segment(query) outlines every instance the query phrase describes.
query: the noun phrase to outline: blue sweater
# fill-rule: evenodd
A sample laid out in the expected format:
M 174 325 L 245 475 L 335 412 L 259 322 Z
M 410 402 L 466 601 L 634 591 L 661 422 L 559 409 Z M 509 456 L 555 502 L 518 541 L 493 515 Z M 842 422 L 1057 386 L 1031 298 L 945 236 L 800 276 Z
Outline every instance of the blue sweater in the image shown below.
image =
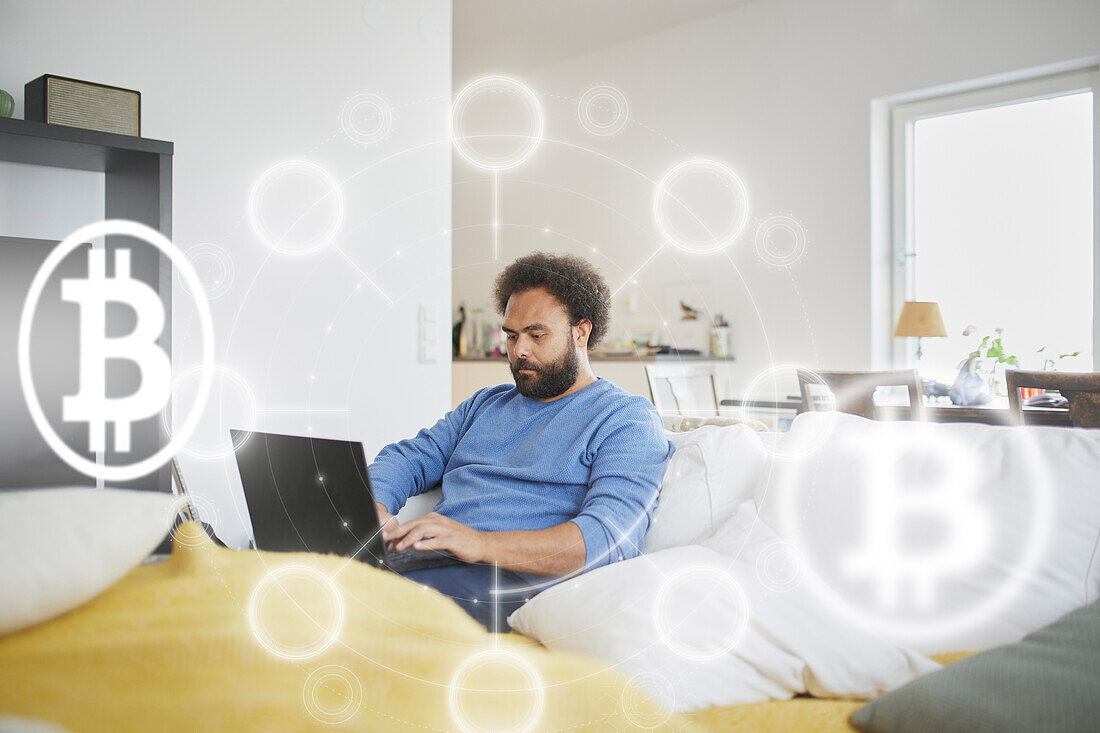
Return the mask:
M 638 555 L 658 501 L 660 479 L 674 448 L 666 438 L 659 416 L 649 402 L 601 379 L 570 395 L 545 403 L 521 395 L 512 384 L 483 388 L 416 437 L 384 447 L 369 468 L 374 497 L 395 515 L 410 496 L 420 494 L 442 483 L 442 499 L 433 510 L 466 525 L 484 531 L 545 529 L 571 520 L 579 527 L 585 543 L 585 570 Z

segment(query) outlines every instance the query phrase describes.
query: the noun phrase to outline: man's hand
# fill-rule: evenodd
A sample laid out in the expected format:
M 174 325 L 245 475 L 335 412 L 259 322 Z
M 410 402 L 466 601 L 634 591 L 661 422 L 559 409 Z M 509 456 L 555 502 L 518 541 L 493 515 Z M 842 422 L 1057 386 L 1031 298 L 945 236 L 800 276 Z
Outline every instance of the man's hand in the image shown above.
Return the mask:
M 395 527 L 387 539 L 394 541 L 393 549 L 399 551 L 412 547 L 418 550 L 446 550 L 465 562 L 481 562 L 485 559 L 487 539 L 484 533 L 434 512 Z
M 384 544 L 387 544 L 394 539 L 394 530 L 400 526 L 395 517 L 391 515 L 385 505 L 376 501 L 376 505 Z

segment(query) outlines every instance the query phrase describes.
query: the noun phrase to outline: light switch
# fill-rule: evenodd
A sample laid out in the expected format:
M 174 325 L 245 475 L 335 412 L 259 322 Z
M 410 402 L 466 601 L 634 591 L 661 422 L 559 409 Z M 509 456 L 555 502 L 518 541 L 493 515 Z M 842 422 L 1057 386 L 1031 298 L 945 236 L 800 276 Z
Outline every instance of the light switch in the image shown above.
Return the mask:
M 423 364 L 436 364 L 438 360 L 438 338 L 437 305 L 421 303 L 419 307 L 418 342 L 419 362 Z
M 419 361 L 423 364 L 437 364 L 435 344 L 430 342 L 421 342 L 420 345 Z
M 437 307 L 429 304 L 420 304 L 419 309 L 420 317 L 420 323 L 423 325 L 430 324 L 434 326 L 437 322 Z

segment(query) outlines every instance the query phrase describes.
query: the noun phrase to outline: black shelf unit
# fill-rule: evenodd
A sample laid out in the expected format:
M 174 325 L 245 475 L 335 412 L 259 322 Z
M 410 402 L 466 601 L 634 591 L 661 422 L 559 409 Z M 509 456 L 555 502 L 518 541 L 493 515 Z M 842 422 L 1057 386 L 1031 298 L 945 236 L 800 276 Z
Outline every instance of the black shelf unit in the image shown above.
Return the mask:
M 0 161 L 100 172 L 105 174 L 104 218 L 137 221 L 157 230 L 170 239 L 172 231 L 172 163 L 174 144 L 170 142 L 10 118 L 0 118 Z M 132 251 L 131 276 L 152 286 L 159 294 L 167 316 L 164 330 L 158 343 L 171 355 L 172 267 L 168 257 L 148 247 L 139 247 Z M 132 441 L 134 452 L 145 456 L 166 443 L 168 437 L 158 418 L 150 418 L 158 423 L 155 430 L 133 430 Z M 155 473 L 124 484 L 114 483 L 110 485 L 165 491 L 171 491 L 170 467 L 166 466 Z M 122 394 L 128 393 L 138 386 L 121 377 L 110 386 Z M 105 240 L 109 262 L 114 247 L 118 238 L 108 236 Z M 113 462 L 112 441 L 108 440 L 107 461 Z

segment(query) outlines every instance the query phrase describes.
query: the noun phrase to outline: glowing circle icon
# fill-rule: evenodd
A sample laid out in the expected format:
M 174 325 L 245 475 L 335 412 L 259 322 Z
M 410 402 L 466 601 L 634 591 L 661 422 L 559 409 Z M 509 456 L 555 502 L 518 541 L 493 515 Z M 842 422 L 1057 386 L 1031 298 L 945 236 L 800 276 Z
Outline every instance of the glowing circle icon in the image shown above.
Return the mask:
M 52 250 L 36 273 L 25 299 L 20 320 L 17 354 L 22 391 L 31 417 L 46 443 L 68 466 L 87 476 L 113 482 L 128 481 L 151 473 L 169 461 L 196 430 L 214 377 L 214 339 L 211 312 L 199 277 L 181 250 L 160 232 L 137 222 L 125 220 L 106 220 L 78 228 Z M 62 440 L 45 415 L 35 387 L 31 367 L 30 341 L 34 315 L 50 275 L 70 253 L 96 238 L 112 235 L 130 236 L 156 248 L 168 257 L 193 295 L 200 328 L 203 359 L 196 393 L 177 434 L 152 455 L 126 465 L 101 465 L 79 454 Z M 63 421 L 89 422 L 90 450 L 99 451 L 107 421 L 115 424 L 115 448 L 120 452 L 128 452 L 130 428 L 142 415 L 156 416 L 170 398 L 170 360 L 155 342 L 166 316 L 163 305 L 148 285 L 129 277 L 129 250 L 120 248 L 114 251 L 116 272 L 113 278 L 105 278 L 103 250 L 89 251 L 89 278 L 62 281 L 62 296 L 66 301 L 66 283 L 88 296 L 81 298 L 81 388 L 78 394 L 67 398 L 78 416 L 70 420 L 63 405 Z M 107 398 L 103 366 L 108 358 L 130 360 L 139 367 L 143 381 L 137 392 L 124 398 Z M 138 316 L 134 332 L 124 337 L 110 337 L 87 327 L 101 321 L 107 301 L 127 302 Z M 165 372 L 157 387 L 149 388 L 147 381 L 152 371 Z M 167 372 L 146 365 L 169 364 Z M 123 294 L 135 289 L 142 299 Z M 99 394 L 85 394 L 85 385 Z M 86 313 L 97 306 L 99 313 Z
M 319 722 L 329 725 L 339 725 L 346 722 L 356 715 L 362 705 L 363 691 L 361 683 L 355 674 L 348 669 L 339 665 L 327 665 L 314 670 L 308 677 L 303 687 L 302 693 L 303 703 L 308 713 Z
M 805 576 L 805 562 L 797 548 L 790 543 L 779 541 L 767 546 L 757 558 L 755 570 L 758 580 L 762 586 L 776 593 L 786 592 L 797 588 L 802 582 Z
M 668 171 L 659 182 L 654 193 L 653 209 L 656 226 L 665 241 L 685 252 L 693 254 L 711 254 L 723 250 L 740 237 L 748 222 L 750 207 L 748 192 L 740 177 L 725 164 L 710 159 L 695 159 L 678 164 Z M 715 234 L 703 223 L 685 194 L 677 194 L 675 190 L 688 182 L 707 181 L 712 189 L 715 184 L 721 190 L 719 207 L 728 215 L 729 221 Z M 673 220 L 676 212 L 690 220 L 694 228 L 702 228 L 705 233 L 692 235 L 686 232 L 683 223 L 677 224 Z
M 796 219 L 785 215 L 773 215 L 764 220 L 757 226 L 754 236 L 754 246 L 757 256 L 767 264 L 777 267 L 789 267 L 798 262 L 805 252 L 807 239 L 806 231 Z
M 460 666 L 450 680 L 448 698 L 451 716 L 458 728 L 465 733 L 514 732 L 525 733 L 534 729 L 541 719 L 545 704 L 545 691 L 542 681 L 533 665 L 518 654 L 504 649 L 489 649 L 473 655 Z
M 343 627 L 345 609 L 342 596 L 333 580 L 316 569 L 303 565 L 287 565 L 271 572 L 260 581 L 251 594 L 248 610 L 248 619 L 255 638 L 263 647 L 276 656 L 291 660 L 309 659 L 323 653 L 336 641 Z
M 718 569 L 706 566 L 697 566 L 682 569 L 666 579 L 657 595 L 653 605 L 654 625 L 661 641 L 670 649 L 685 659 L 702 662 L 712 660 L 725 655 L 738 645 L 747 630 L 751 614 L 749 602 L 742 588 L 730 575 Z M 699 588 L 704 588 L 698 604 L 719 604 L 731 612 L 728 626 L 723 629 L 709 629 L 704 637 L 696 633 L 698 627 L 690 621 L 691 611 L 684 613 L 685 598 L 700 596 Z
M 653 729 L 661 727 L 670 720 L 675 703 L 675 692 L 670 682 L 661 674 L 650 672 L 643 672 L 633 676 L 623 690 L 620 702 L 625 717 L 634 725 L 643 729 Z
M 461 90 L 455 97 L 450 116 L 450 134 L 455 150 L 471 165 L 489 171 L 503 171 L 519 166 L 531 157 L 542 143 L 544 127 L 544 117 L 542 108 L 535 94 L 525 85 L 513 78 L 505 76 L 486 76 L 473 81 Z M 528 130 L 521 132 L 498 133 L 478 135 L 467 135 L 463 131 L 469 109 L 479 98 L 492 99 L 491 95 L 505 95 L 511 95 L 522 103 L 528 118 Z M 519 143 L 512 150 L 500 151 L 491 154 L 477 148 L 473 142 L 483 138 L 513 140 L 518 139 Z
M 212 301 L 221 297 L 229 291 L 235 280 L 235 266 L 232 258 L 224 248 L 216 244 L 210 243 L 201 243 L 189 247 L 184 253 L 198 274 L 203 285 L 207 298 Z M 180 284 L 189 295 L 193 295 L 185 282 L 180 278 Z
M 332 242 L 342 225 L 344 213 L 343 193 L 336 180 L 323 168 L 309 161 L 291 160 L 272 166 L 260 177 L 252 189 L 249 202 L 249 218 L 253 231 L 265 244 L 278 253 L 294 256 L 308 255 L 317 252 Z M 272 220 L 274 214 L 285 215 L 293 219 L 277 227 Z M 304 221 L 304 232 L 297 231 Z
M 624 94 L 613 86 L 597 85 L 586 90 L 578 102 L 578 117 L 585 130 L 597 136 L 611 136 L 622 130 L 629 120 L 629 105 Z M 601 116 L 605 110 L 610 110 L 610 115 L 606 117 Z
M 256 424 L 258 411 L 255 395 L 248 383 L 236 372 L 222 365 L 214 365 L 214 382 L 200 425 L 192 435 L 192 439 L 180 448 L 182 453 L 195 458 L 211 461 L 228 457 L 247 442 Z M 172 388 L 172 395 L 177 398 L 188 393 L 201 375 L 199 368 L 192 368 L 183 372 L 175 381 Z M 169 422 L 167 412 L 161 412 L 162 424 L 167 434 L 172 435 L 174 428 Z M 236 437 L 230 437 L 230 429 L 240 430 Z
M 341 108 L 340 121 L 342 131 L 352 141 L 366 146 L 382 141 L 392 130 L 392 109 L 386 100 L 374 93 L 358 93 L 349 98 Z

